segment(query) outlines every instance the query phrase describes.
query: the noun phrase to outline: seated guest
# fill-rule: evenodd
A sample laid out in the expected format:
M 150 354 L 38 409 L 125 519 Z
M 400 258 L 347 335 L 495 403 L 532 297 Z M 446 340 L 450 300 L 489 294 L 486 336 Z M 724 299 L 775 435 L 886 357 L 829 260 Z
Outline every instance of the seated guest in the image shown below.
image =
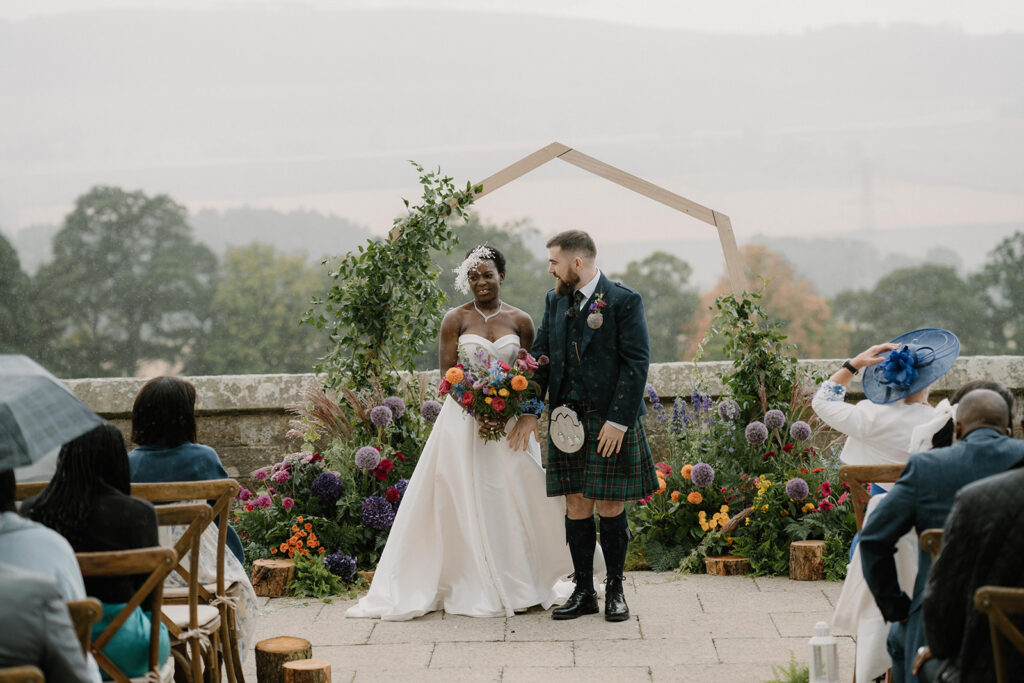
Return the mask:
M 970 482 L 1005 471 L 1024 458 L 1024 442 L 1009 438 L 1010 411 L 1001 394 L 984 388 L 966 393 L 958 405 L 954 428 L 955 443 L 951 446 L 918 453 L 911 456 L 901 476 L 865 524 L 861 534 L 860 547 L 864 577 L 885 620 L 891 623 L 887 646 L 893 661 L 893 672 L 897 682 L 918 680 L 912 672 L 913 654 L 923 643 L 920 608 L 921 598 L 931 565 L 931 557 L 927 551 L 919 550 L 917 575 L 912 598 L 901 590 L 898 583 L 894 552 L 897 540 L 913 528 L 919 534 L 928 528 L 943 527 L 957 491 Z
M 1003 397 L 1011 414 L 1013 413 L 1014 399 L 1013 394 L 1005 387 L 997 382 L 986 380 L 972 380 L 961 386 L 949 400 L 945 399 L 935 406 L 936 414 L 933 420 L 914 429 L 911 439 L 910 452 L 914 453 L 932 449 L 950 446 L 953 442 L 955 407 L 965 394 L 976 389 L 987 389 L 995 391 Z
M 131 496 L 127 453 L 123 437 L 118 429 L 109 423 L 104 423 L 62 447 L 53 479 L 37 498 L 25 501 L 21 509 L 25 515 L 55 530 L 67 539 L 76 552 L 91 552 L 123 550 L 159 546 L 156 511 L 151 503 Z M 104 653 L 128 676 L 144 676 L 148 669 L 148 650 L 150 631 L 150 614 L 139 607 L 104 649 Z M 93 637 L 98 636 L 141 585 L 145 577 L 90 577 L 85 579 L 86 593 L 103 602 L 103 617 L 93 628 Z M 170 650 L 166 628 L 161 625 L 159 662 L 165 662 Z
M 974 607 L 974 594 L 979 587 L 988 585 L 1024 588 L 1024 574 L 1021 570 L 1020 558 L 1024 553 L 1024 467 L 1020 465 L 1008 472 L 992 476 L 964 487 L 957 494 L 943 533 L 942 551 L 936 559 L 926 584 L 921 605 L 927 648 L 920 658 L 926 661 L 919 675 L 922 681 L 991 681 L 996 680 L 988 617 Z M 1007 647 L 1010 671 L 1024 672 L 1024 657 L 1013 646 Z
M 131 440 L 139 446 L 129 454 L 132 481 L 138 483 L 211 480 L 229 478 L 215 450 L 207 446 L 196 443 L 196 424 L 195 415 L 196 391 L 191 383 L 176 377 L 158 377 L 147 382 L 140 391 L 133 404 Z M 240 563 L 244 565 L 244 554 L 241 541 L 234 529 L 229 526 L 227 534 L 227 546 Z M 218 524 L 228 522 L 217 519 Z
M 92 683 L 94 678 L 83 654 L 62 595 L 55 582 L 49 577 L 6 564 L 0 563 L 0 637 L 0 668 L 30 665 L 39 668 L 47 681 L 58 681 L 62 683 Z

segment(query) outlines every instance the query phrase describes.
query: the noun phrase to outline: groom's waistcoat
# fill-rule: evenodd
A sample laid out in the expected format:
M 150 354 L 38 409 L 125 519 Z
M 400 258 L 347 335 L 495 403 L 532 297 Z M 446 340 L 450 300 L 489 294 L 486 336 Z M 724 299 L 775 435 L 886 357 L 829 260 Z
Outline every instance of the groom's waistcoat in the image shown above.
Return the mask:
M 574 315 L 569 313 L 572 302 L 571 297 L 558 297 L 553 290 L 548 292 L 544 314 L 532 351 L 534 356 L 547 355 L 551 363 L 541 368 L 535 377 L 552 408 L 565 400 L 574 388 L 578 398 L 592 405 L 604 419 L 630 426 L 645 412 L 643 396 L 649 362 L 649 340 L 641 296 L 635 291 L 602 275 L 594 293 Z M 601 323 L 595 327 L 588 325 L 589 308 L 597 299 L 600 294 L 607 305 L 601 311 Z

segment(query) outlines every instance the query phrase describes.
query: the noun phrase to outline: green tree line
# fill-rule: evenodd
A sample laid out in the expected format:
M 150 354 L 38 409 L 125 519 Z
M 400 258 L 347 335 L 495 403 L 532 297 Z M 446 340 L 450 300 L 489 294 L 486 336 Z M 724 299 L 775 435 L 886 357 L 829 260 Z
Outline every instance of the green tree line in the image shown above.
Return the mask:
M 31 277 L 23 271 L 14 247 L 0 234 L 0 352 L 29 354 L 62 377 L 128 376 L 158 370 L 195 374 L 305 373 L 328 351 L 325 333 L 300 322 L 313 297 L 329 288 L 328 266 L 308 264 L 303 254 L 286 254 L 260 243 L 228 248 L 221 259 L 196 239 L 185 208 L 167 196 L 100 186 L 80 196 L 53 239 L 52 258 Z M 764 282 L 764 306 L 804 356 L 844 356 L 916 327 L 947 327 L 960 335 L 965 355 L 1024 353 L 1024 232 L 1019 232 L 997 245 L 980 271 L 961 277 L 953 266 L 932 264 L 893 271 L 870 290 L 845 291 L 826 301 L 781 256 L 762 246 L 743 249 L 749 277 Z M 610 275 L 643 293 L 654 362 L 691 360 L 707 327 L 709 305 L 726 284 L 701 293 L 692 285 L 690 264 L 669 253 L 655 252 Z M 499 226 L 485 223 L 474 215 L 457 227 L 460 243 L 452 255 L 432 254 L 451 306 L 467 298 L 454 290 L 453 270 L 472 246 L 488 243 L 504 252 L 508 264 L 502 299 L 529 312 L 539 324 L 545 293 L 552 287 L 541 233 L 527 222 Z M 436 343 L 422 350 L 418 367 L 436 367 Z M 718 346 L 705 345 L 703 358 L 715 358 Z

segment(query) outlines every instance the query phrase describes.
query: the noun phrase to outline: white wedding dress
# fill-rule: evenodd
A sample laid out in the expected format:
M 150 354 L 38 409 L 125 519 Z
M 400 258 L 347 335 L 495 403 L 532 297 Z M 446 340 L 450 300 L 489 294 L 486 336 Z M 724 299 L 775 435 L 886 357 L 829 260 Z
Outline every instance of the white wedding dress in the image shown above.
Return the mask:
M 547 497 L 539 445 L 532 437 L 527 452 L 511 450 L 507 441 L 485 442 L 477 435 L 477 424 L 452 397 L 447 397 L 414 471 L 366 596 L 346 612 L 348 617 L 377 617 L 387 620 L 407 620 L 442 608 L 449 613 L 481 617 L 513 616 L 514 611 L 540 604 L 545 609 L 572 593 L 573 584 L 563 579 L 573 570 L 564 531 L 565 499 Z M 471 357 L 480 350 L 511 363 L 519 348 L 519 337 L 510 333 L 493 342 L 478 335 L 464 334 L 459 337 L 460 353 Z

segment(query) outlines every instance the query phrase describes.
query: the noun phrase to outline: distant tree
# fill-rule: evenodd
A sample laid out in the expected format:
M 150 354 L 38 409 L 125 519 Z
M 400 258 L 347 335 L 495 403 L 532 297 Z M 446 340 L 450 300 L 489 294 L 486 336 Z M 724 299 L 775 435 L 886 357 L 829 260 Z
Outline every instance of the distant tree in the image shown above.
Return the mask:
M 760 305 L 770 319 L 782 323 L 780 330 L 787 342 L 796 346 L 798 356 L 804 358 L 826 358 L 846 354 L 847 343 L 844 332 L 833 318 L 827 300 L 819 294 L 810 282 L 796 274 L 794 267 L 786 258 L 762 245 L 745 245 L 740 249 L 749 289 L 761 293 Z M 717 297 L 731 292 L 731 283 L 724 275 L 713 289 L 702 296 L 703 310 L 697 324 L 697 333 L 685 356 L 692 357 L 696 350 L 696 345 L 704 337 L 711 322 L 710 308 Z M 703 360 L 723 359 L 720 340 L 710 340 L 704 349 Z
M 993 353 L 1024 355 L 1024 232 L 1017 232 L 997 245 L 980 271 L 972 280 L 986 309 L 985 315 Z
M 526 222 L 513 223 L 500 226 L 482 222 L 478 215 L 472 213 L 465 222 L 453 226 L 459 240 L 458 245 L 451 255 L 435 253 L 434 262 L 440 271 L 440 285 L 448 299 L 448 308 L 459 305 L 471 299 L 471 295 L 463 294 L 454 289 L 454 269 L 463 261 L 468 250 L 479 244 L 488 244 L 500 250 L 506 258 L 506 278 L 501 289 L 501 299 L 529 313 L 538 326 L 543 315 L 545 294 L 553 287 L 554 280 L 547 272 L 547 257 L 538 231 Z M 419 369 L 436 368 L 438 361 L 437 346 L 436 342 L 427 347 L 417 362 Z
M 688 284 L 693 271 L 688 263 L 665 251 L 656 251 L 639 261 L 633 261 L 627 264 L 625 271 L 609 276 L 639 291 L 643 298 L 650 338 L 652 362 L 670 362 L 682 360 L 684 352 L 693 341 L 696 324 L 695 318 L 700 304 L 700 296 L 697 290 Z
M 100 186 L 79 197 L 53 241 L 53 260 L 38 271 L 35 278 L 45 296 L 44 310 L 53 341 L 45 351 L 52 369 L 63 376 L 132 376 L 142 362 L 154 360 L 178 361 L 202 334 L 217 264 L 212 251 L 194 241 L 185 208 L 164 195 L 150 197 L 139 191 L 130 193 L 119 188 Z
M 291 256 L 280 254 L 270 245 L 252 244 L 248 246 L 228 248 L 222 261 L 210 311 L 210 329 L 197 344 L 195 352 L 185 361 L 185 372 L 192 374 L 254 374 L 311 372 L 316 359 L 324 353 L 322 335 L 312 326 L 300 324 L 312 296 L 325 288 L 326 280 L 318 268 L 308 266 L 303 255 Z
M 832 302 L 835 315 L 850 327 L 849 354 L 857 353 L 871 345 L 886 341 L 902 333 L 920 328 L 933 327 L 949 329 L 959 336 L 964 354 L 983 354 L 988 352 L 990 346 L 985 325 L 986 317 L 985 305 L 975 288 L 959 277 L 953 267 L 946 265 L 924 265 L 896 271 L 881 279 L 871 291 L 848 291 L 838 294 Z
M 32 287 L 30 278 L 22 271 L 18 255 L 16 251 L 4 236 L 0 233 L 0 353 L 24 353 L 34 355 L 38 332 L 38 316 L 32 304 Z

